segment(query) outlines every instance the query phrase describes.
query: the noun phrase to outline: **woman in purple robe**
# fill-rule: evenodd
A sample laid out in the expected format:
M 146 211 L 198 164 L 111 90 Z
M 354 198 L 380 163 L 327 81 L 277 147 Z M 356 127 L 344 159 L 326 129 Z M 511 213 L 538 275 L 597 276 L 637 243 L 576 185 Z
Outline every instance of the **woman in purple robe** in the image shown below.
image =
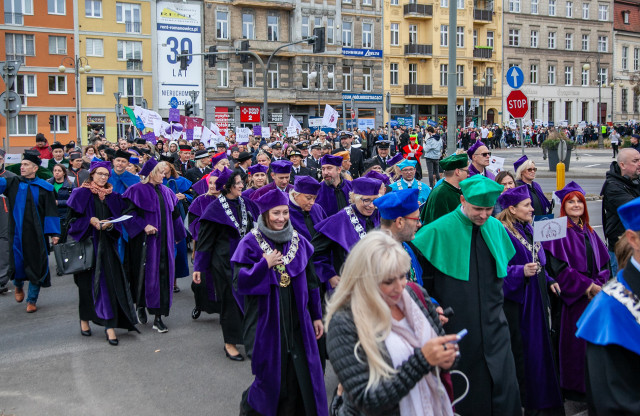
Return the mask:
M 525 185 L 527 186 L 532 202 L 532 205 L 534 209 L 534 216 L 548 215 L 553 213 L 553 206 L 549 200 L 546 197 L 540 185 L 535 181 L 537 169 L 534 162 L 525 156 L 523 156 L 514 163 L 514 168 L 516 172 L 516 186 Z
M 583 189 L 574 182 L 570 182 L 562 190 L 555 192 L 558 199 L 562 201 L 561 216 L 568 216 L 567 237 L 543 243 L 547 259 L 547 271 L 559 283 L 561 291 L 561 303 L 559 315 L 554 314 L 554 327 L 559 329 L 559 361 L 560 383 L 566 399 L 585 401 L 585 372 L 586 342 L 575 336 L 577 322 L 592 298 L 600 291 L 602 286 L 610 278 L 609 257 L 606 246 L 589 224 L 589 217 Z
M 139 260 L 131 265 L 130 275 L 132 292 L 137 309 L 139 323 L 147 323 L 147 312 L 155 316 L 153 328 L 162 334 L 169 331 L 162 320 L 162 316 L 168 316 L 171 308 L 175 278 L 175 244 L 186 237 L 186 231 L 177 206 L 178 200 L 175 194 L 162 184 L 165 170 L 169 167 L 167 162 L 158 162 L 153 159 L 148 160 L 141 171 L 142 181 L 128 188 L 123 195 L 129 205 L 124 213 L 134 216 L 125 225 L 133 253 L 131 258 Z
M 269 169 L 269 166 L 265 166 L 261 164 L 256 164 L 248 168 L 248 187 L 242 194 L 243 197 L 250 199 L 252 194 L 256 191 L 264 186 L 268 183 L 267 177 L 267 173 Z
M 545 271 L 546 258 L 540 244 L 533 242 L 533 229 L 531 225 L 533 210 L 530 195 L 525 185 L 505 190 L 498 200 L 503 210 L 496 216 L 504 225 L 516 251 L 515 255 L 509 262 L 503 284 L 504 300 L 503 308 L 509 325 L 512 351 L 516 365 L 516 372 L 520 389 L 521 401 L 528 414 L 563 415 L 564 410 L 550 334 L 549 317 L 549 289 L 558 296 L 560 292 L 559 286 Z
M 241 238 L 253 228 L 254 220 L 257 216 L 257 210 L 253 202 L 241 196 L 244 185 L 239 173 L 224 168 L 216 182 L 217 188 L 223 185 L 220 195 L 204 211 L 199 220 L 200 226 L 195 250 L 193 282 L 197 285 L 204 283 L 210 296 L 214 296 L 220 303 L 220 324 L 222 328 L 225 355 L 230 359 L 236 361 L 245 360 L 235 345 L 243 343 L 243 298 L 238 293 L 232 282 L 233 270 L 230 260 Z
M 315 203 L 320 187 L 320 183 L 312 177 L 308 176 L 295 176 L 294 188 L 290 193 L 289 205 L 290 209 L 290 220 L 295 230 L 310 242 L 316 233 L 315 226 L 327 217 L 323 209 Z
M 117 252 L 117 245 L 121 232 L 119 224 L 110 224 L 107 220 L 119 217 L 126 206 L 120 195 L 113 192 L 113 187 L 108 182 L 111 171 L 109 162 L 92 162 L 88 180 L 73 191 L 66 204 L 70 210 L 68 235 L 78 242 L 92 238 L 96 268 L 75 274 L 74 279 L 79 291 L 79 309 L 81 332 L 82 336 L 91 336 L 90 321 L 105 327 L 106 338 L 110 345 L 119 345 L 114 328 L 135 330 L 135 311 L 128 283 Z
M 257 301 L 246 304 L 256 308 L 257 322 L 252 360 L 252 372 L 255 376 L 254 383 L 242 394 L 241 415 L 309 415 L 326 416 L 328 412 L 324 378 L 316 341 L 323 335 L 322 313 L 318 285 L 311 259 L 313 246 L 293 228 L 289 216 L 289 196 L 274 188 L 256 201 L 260 210 L 257 226 L 242 239 L 231 260 L 236 270 L 239 293 Z

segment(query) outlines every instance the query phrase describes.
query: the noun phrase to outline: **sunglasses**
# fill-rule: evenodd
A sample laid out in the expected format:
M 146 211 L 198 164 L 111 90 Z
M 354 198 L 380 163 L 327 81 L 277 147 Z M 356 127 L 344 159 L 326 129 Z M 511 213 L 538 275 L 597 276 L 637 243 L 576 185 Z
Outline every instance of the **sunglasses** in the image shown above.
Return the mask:
M 490 152 L 486 152 L 484 153 L 480 153 L 480 155 L 484 157 L 488 157 L 491 156 L 492 153 Z
M 535 168 L 531 168 L 525 169 L 529 172 L 537 172 L 537 168 L 533 167 Z

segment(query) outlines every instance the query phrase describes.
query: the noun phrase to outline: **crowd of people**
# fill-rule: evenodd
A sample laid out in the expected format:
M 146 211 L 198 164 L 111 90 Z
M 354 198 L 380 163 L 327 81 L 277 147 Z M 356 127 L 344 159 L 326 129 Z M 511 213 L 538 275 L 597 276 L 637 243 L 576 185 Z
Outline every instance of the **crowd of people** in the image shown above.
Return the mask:
M 0 152 L 0 258 L 0 293 L 7 292 L 11 279 L 16 303 L 26 302 L 27 313 L 37 312 L 41 289 L 53 284 L 48 255 L 53 246 L 71 241 L 89 243 L 94 257 L 93 265 L 73 274 L 78 290 L 80 335 L 91 336 L 93 326 L 103 327 L 108 344 L 118 346 L 117 330 L 138 331 L 153 317 L 153 331 L 167 333 L 174 293 L 181 291 L 178 279 L 189 278 L 194 300 L 192 318 L 219 313 L 225 356 L 234 362 L 250 358 L 254 380 L 238 398 L 241 415 L 477 415 L 564 414 L 564 400 L 584 401 L 595 414 L 640 414 L 640 391 L 637 379 L 640 369 L 640 152 L 632 148 L 620 149 L 602 187 L 604 240 L 591 228 L 584 189 L 572 181 L 549 200 L 536 180 L 537 165 L 525 155 L 496 176 L 488 167 L 491 152 L 503 135 L 493 128 L 461 133 L 462 148 L 446 158 L 445 133 L 432 127 L 416 130 L 349 132 L 302 131 L 295 137 L 250 138 L 249 143 L 237 143 L 232 133 L 212 149 L 199 142 L 132 139 L 112 143 L 95 133 L 87 146 L 51 144 L 39 133 L 34 148 L 25 150 L 21 163 L 6 167 Z M 534 241 L 533 220 L 553 215 L 555 199 L 568 223 L 567 237 L 542 243 Z M 328 359 L 340 381 L 336 392 L 326 392 L 324 378 Z

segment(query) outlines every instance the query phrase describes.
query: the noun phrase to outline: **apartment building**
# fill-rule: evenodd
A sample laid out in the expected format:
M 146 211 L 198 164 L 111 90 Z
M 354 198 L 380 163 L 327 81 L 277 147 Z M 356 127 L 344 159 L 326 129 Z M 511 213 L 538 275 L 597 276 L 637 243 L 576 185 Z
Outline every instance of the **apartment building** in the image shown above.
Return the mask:
M 614 57 L 613 68 L 614 84 L 612 88 L 613 96 L 613 121 L 622 123 L 640 119 L 640 96 L 634 92 L 634 86 L 639 85 L 640 80 L 637 76 L 640 70 L 640 0 L 614 0 L 614 24 L 613 37 Z

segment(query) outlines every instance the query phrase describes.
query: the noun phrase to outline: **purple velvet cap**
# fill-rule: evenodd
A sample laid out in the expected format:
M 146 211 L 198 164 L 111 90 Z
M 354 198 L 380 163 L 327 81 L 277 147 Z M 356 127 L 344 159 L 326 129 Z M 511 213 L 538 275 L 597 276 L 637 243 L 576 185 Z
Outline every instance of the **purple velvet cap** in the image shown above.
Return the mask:
M 513 165 L 514 166 L 514 170 L 517 171 L 520 166 L 529 159 L 528 158 L 526 155 L 524 155 L 518 159 Z
M 270 165 L 271 169 L 274 174 L 289 174 L 290 175 L 293 163 L 287 160 L 278 160 L 273 162 Z
M 387 174 L 382 174 L 376 171 L 372 170 L 362 177 L 375 179 L 379 180 L 386 185 L 390 185 L 391 182 L 389 176 L 385 175 Z
M 227 158 L 226 150 L 213 155 L 211 159 L 212 164 L 212 168 L 213 167 L 219 162 L 222 160 Z
M 331 155 L 327 154 L 322 157 L 320 161 L 321 166 L 326 165 L 331 165 L 335 166 L 340 167 L 342 166 L 343 158 L 340 156 Z
M 564 199 L 569 193 L 576 191 L 580 192 L 581 194 L 585 195 L 585 192 L 583 188 L 574 181 L 570 181 L 564 188 L 560 190 L 555 192 L 555 194 L 562 203 Z
M 382 185 L 382 181 L 377 179 L 362 177 L 352 180 L 352 193 L 359 195 L 377 195 L 380 193 L 380 189 Z
M 478 140 L 468 149 L 467 153 L 470 160 L 479 147 L 484 146 L 486 146 L 482 141 Z
M 144 165 L 141 170 L 139 174 L 141 176 L 148 176 L 158 163 L 154 158 L 150 158 Z
M 111 174 L 111 163 L 108 161 L 92 161 L 90 164 L 90 172 L 92 172 L 96 169 L 101 167 L 106 169 L 110 172 L 108 173 Z
M 527 185 L 524 185 L 509 189 L 500 195 L 498 199 L 499 204 L 503 210 L 510 206 L 515 206 L 524 200 L 531 198 L 528 189 Z
M 393 166 L 395 165 L 404 159 L 403 154 L 400 152 L 387 161 L 387 166 Z
M 262 214 L 277 206 L 288 205 L 289 201 L 289 196 L 287 193 L 283 192 L 278 189 L 273 189 L 259 197 L 255 202 L 259 209 L 260 214 Z
M 217 191 L 221 191 L 233 173 L 233 171 L 226 167 L 221 171 L 218 171 L 218 178 L 216 181 L 215 186 Z
M 261 173 L 267 173 L 269 168 L 266 166 L 260 164 L 256 164 L 249 167 L 248 170 L 249 174 L 254 175 L 252 174 Z
M 299 175 L 295 177 L 294 186 L 294 190 L 302 194 L 317 195 L 319 191 L 321 185 L 317 180 L 310 176 L 303 175 Z

